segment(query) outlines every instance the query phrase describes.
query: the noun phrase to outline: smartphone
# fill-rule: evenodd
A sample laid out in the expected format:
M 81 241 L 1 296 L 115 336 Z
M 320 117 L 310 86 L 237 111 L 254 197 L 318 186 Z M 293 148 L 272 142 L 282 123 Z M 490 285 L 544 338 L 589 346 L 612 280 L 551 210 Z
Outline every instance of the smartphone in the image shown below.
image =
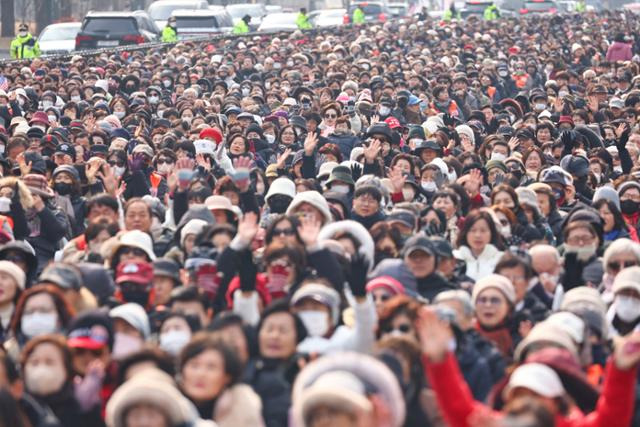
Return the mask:
M 195 276 L 196 286 L 202 289 L 212 299 L 216 297 L 220 286 L 221 280 L 220 275 L 217 269 L 217 265 L 214 263 L 208 263 L 201 265 L 196 269 Z

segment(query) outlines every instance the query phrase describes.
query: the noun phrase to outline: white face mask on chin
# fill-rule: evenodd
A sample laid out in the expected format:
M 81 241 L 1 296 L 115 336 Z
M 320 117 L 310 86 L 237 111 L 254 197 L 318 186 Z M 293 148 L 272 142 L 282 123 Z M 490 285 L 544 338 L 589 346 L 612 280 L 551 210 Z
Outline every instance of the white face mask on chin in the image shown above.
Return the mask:
M 298 315 L 304 324 L 308 334 L 313 337 L 324 337 L 327 333 L 329 329 L 329 318 L 327 313 L 320 311 L 308 310 L 298 312 Z

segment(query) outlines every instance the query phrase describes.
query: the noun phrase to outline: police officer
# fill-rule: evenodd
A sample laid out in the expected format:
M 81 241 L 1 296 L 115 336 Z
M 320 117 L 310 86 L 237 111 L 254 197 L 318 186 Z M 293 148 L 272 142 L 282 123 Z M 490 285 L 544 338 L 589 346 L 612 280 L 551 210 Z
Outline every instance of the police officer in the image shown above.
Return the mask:
M 233 28 L 233 34 L 244 34 L 249 32 L 250 30 L 248 25 L 251 20 L 251 16 L 247 14 L 247 15 L 243 16 L 243 18 L 236 23 Z
M 10 45 L 10 55 L 12 59 L 20 59 L 35 58 L 40 56 L 40 50 L 38 42 L 29 32 L 27 24 L 22 23 L 18 29 L 18 34 L 15 39 L 13 39 Z
M 161 37 L 162 42 L 174 42 L 178 41 L 176 26 L 176 19 L 174 16 L 170 16 L 167 23 L 162 32 L 162 39 Z
M 311 29 L 313 25 L 309 22 L 307 14 L 306 8 L 301 8 L 296 18 L 296 24 L 298 28 L 298 29 L 303 30 Z
M 489 21 L 491 21 L 499 18 L 500 16 L 498 8 L 495 4 L 492 4 L 484 10 L 484 20 Z
M 353 16 L 352 19 L 354 24 L 359 25 L 364 24 L 365 22 L 365 15 L 363 11 L 360 7 L 361 6 L 356 6 L 356 8 L 353 12 Z

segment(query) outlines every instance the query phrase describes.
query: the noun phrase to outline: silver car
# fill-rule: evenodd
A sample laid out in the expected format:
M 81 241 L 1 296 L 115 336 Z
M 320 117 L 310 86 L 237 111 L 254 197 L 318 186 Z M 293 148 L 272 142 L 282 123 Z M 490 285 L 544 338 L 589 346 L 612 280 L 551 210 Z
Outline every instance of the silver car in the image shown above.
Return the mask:
M 38 38 L 38 44 L 43 55 L 65 54 L 75 50 L 76 36 L 79 31 L 81 26 L 81 22 L 71 22 L 69 23 L 59 23 L 49 25 L 43 29 Z

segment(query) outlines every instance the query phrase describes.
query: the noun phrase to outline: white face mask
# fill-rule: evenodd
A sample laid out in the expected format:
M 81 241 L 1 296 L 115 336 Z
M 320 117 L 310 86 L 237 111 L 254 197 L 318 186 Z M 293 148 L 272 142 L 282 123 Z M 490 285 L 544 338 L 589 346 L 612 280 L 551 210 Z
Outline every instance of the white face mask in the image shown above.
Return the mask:
M 123 166 L 117 166 L 114 168 L 114 172 L 117 177 L 122 177 L 125 171 L 125 167 Z
M 546 108 L 546 104 L 542 103 L 537 103 L 536 105 L 535 103 L 534 109 L 539 112 L 544 110 Z
M 28 33 L 27 31 L 19 31 L 18 34 L 21 37 L 26 37 Z
M 183 116 L 182 119 L 184 121 L 189 124 L 190 124 L 193 118 L 192 116 Z
M 265 134 L 265 137 L 267 141 L 269 144 L 273 144 L 275 140 L 275 135 L 269 134 Z
M 171 85 L 171 80 L 163 80 L 163 85 L 165 88 L 169 88 Z
M 455 170 L 455 169 L 448 173 L 448 178 L 449 182 L 455 182 L 457 179 L 457 174 Z
M 24 335 L 30 338 L 49 333 L 55 332 L 58 319 L 57 313 L 43 313 L 35 312 L 37 313 L 23 315 L 21 321 L 21 329 Z
M 48 118 L 49 121 L 52 122 L 56 121 L 57 119 L 58 118 L 54 115 L 49 115 Z
M 0 197 L 0 212 L 5 213 L 10 211 L 11 199 L 7 197 Z
M 625 296 L 620 295 L 615 297 L 615 310 L 617 315 L 622 321 L 627 322 L 631 322 L 637 319 L 640 315 L 640 300 L 633 297 Z
M 157 114 L 156 112 L 158 118 L 163 118 L 164 112 L 164 110 L 157 110 Z
M 423 181 L 421 184 L 422 188 L 427 192 L 434 192 L 437 190 L 437 186 L 435 182 L 433 181 Z
M 49 100 L 43 100 L 42 103 L 43 108 L 45 108 L 45 109 L 53 106 L 53 102 Z
M 558 94 L 560 98 L 563 98 L 567 96 L 568 94 L 568 92 L 566 91 L 559 91 L 559 93 Z
M 143 342 L 140 338 L 120 332 L 116 332 L 114 335 L 114 342 L 113 346 L 112 355 L 115 359 L 120 360 L 124 359 L 127 356 L 136 352 L 142 348 Z
M 166 351 L 170 354 L 176 356 L 182 349 L 189 341 L 191 337 L 191 333 L 189 331 L 181 330 L 172 330 L 162 334 L 160 334 L 160 348 Z
M 331 190 L 332 190 L 341 194 L 348 194 L 350 190 L 350 186 L 341 184 L 331 185 Z
M 150 96 L 148 99 L 148 100 L 150 104 L 154 104 L 158 103 L 159 99 L 159 97 L 157 96 Z
M 511 236 L 511 225 L 501 226 L 501 234 L 506 238 L 510 238 Z
M 414 199 L 415 195 L 415 191 L 412 189 L 403 189 L 402 192 L 404 201 L 411 201 Z
M 314 337 L 321 337 L 325 336 L 329 329 L 329 318 L 327 313 L 320 311 L 308 310 L 298 312 L 298 315 L 302 321 L 305 326 L 307 330 L 308 335 Z
M 390 114 L 390 108 L 386 106 L 380 106 L 379 108 L 379 112 L 381 116 L 386 116 Z
M 250 92 L 250 89 L 248 88 L 242 88 L 242 92 L 241 90 L 243 96 L 245 97 L 249 96 Z
M 174 165 L 165 163 L 164 164 L 158 165 L 157 170 L 160 173 L 164 175 L 168 175 L 172 170 Z
M 80 95 L 72 95 L 70 98 L 71 101 L 76 102 L 76 103 L 81 101 L 81 99 Z
M 491 160 L 505 161 L 506 157 L 503 153 L 497 152 L 492 152 L 491 156 Z
M 118 119 L 122 119 L 125 115 L 125 112 L 123 111 L 117 111 L 113 113 Z
M 574 253 L 577 255 L 577 259 L 584 262 L 589 260 L 597 251 L 597 245 L 595 244 L 587 245 L 583 247 L 579 247 L 567 244 L 565 244 L 565 253 Z
M 21 97 L 18 98 L 18 104 L 21 106 L 19 107 L 23 107 L 25 103 L 25 100 Z
M 42 364 L 32 366 L 27 365 L 25 372 L 25 381 L 27 390 L 31 393 L 40 396 L 47 396 L 55 393 L 62 389 L 63 386 L 66 379 L 66 374 L 63 369 L 53 369 L 49 366 Z

